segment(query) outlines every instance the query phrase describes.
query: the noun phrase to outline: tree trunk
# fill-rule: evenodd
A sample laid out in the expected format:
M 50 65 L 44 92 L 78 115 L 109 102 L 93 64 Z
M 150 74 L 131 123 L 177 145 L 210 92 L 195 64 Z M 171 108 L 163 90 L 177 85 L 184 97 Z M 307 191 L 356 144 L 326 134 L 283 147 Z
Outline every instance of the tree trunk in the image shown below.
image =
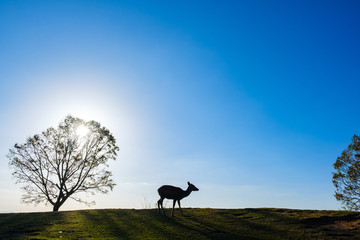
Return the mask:
M 56 202 L 53 206 L 53 212 L 57 212 L 62 204 L 58 202 Z
M 63 196 L 62 198 L 58 198 L 56 202 L 54 203 L 53 208 L 53 212 L 57 212 L 59 209 L 64 203 L 67 199 L 67 198 L 73 193 L 69 194 L 66 196 L 65 197 L 62 193 L 61 195 Z

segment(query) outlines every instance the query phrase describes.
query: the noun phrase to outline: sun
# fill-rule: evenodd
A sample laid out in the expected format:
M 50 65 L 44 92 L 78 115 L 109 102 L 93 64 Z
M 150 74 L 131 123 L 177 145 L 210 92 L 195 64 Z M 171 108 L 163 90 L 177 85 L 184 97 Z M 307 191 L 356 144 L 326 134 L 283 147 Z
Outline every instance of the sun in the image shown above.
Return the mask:
M 80 125 L 80 127 L 79 125 L 76 131 L 76 134 L 80 137 L 85 137 L 89 132 L 89 128 L 84 125 Z

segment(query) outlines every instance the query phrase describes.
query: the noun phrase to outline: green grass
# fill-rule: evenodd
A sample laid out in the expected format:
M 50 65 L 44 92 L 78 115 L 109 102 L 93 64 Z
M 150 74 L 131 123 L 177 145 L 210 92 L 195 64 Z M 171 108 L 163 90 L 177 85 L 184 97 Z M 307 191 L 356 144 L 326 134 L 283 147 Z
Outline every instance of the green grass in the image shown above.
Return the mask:
M 176 211 L 176 217 L 166 217 L 159 215 L 156 209 L 133 210 L 129 209 L 112 209 L 69 211 L 61 212 L 0 214 L 0 239 L 245 239 L 249 240 L 256 239 L 360 239 L 360 213 L 344 211 L 323 211 L 262 208 L 264 209 L 184 209 L 185 218 Z M 171 210 L 167 209 L 168 216 Z

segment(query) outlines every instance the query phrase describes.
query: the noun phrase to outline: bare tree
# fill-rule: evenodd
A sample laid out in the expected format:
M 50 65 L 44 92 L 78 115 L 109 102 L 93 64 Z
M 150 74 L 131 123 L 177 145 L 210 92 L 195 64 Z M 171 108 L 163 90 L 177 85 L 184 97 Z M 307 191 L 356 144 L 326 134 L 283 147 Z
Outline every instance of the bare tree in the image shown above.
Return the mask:
M 88 192 L 95 195 L 95 192 L 106 193 L 114 188 L 115 184 L 111 178 L 112 173 L 106 169 L 108 166 L 107 161 L 111 159 L 115 160 L 119 149 L 116 145 L 116 141 L 110 131 L 95 121 L 86 122 L 81 119 L 73 117 L 69 115 L 64 120 L 60 122 L 58 128 L 49 128 L 43 132 L 27 139 L 26 143 L 22 144 L 17 144 L 9 150 L 9 154 L 7 156 L 10 160 L 9 165 L 13 170 L 13 175 L 17 183 L 23 183 L 22 188 L 25 192 L 22 197 L 22 202 L 38 204 L 42 202 L 49 203 L 53 206 L 53 211 L 58 211 L 67 199 L 71 198 L 75 200 L 87 204 L 91 204 L 77 197 L 75 193 Z

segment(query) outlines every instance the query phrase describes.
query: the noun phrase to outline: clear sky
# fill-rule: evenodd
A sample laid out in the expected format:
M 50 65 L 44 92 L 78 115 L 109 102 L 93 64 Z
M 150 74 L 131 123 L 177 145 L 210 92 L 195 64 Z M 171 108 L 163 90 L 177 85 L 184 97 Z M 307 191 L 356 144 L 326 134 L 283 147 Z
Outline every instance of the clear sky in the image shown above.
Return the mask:
M 360 87 L 360 3 L 356 1 L 111 1 L 25 1 L 2 0 L 0 4 L 0 182 L 0 212 L 35 211 L 50 211 L 51 207 L 20 204 L 20 187 L 11 176 L 6 155 L 14 143 L 24 143 L 27 137 L 56 126 L 68 114 L 88 120 L 97 120 L 112 131 L 121 150 L 116 161 L 111 161 L 111 168 L 117 185 L 109 195 L 87 196 L 98 203 L 92 208 L 132 208 L 153 207 L 158 199 L 157 188 L 165 183 L 185 188 L 188 180 L 201 189 L 182 201 L 184 207 L 240 208 L 255 207 L 273 207 L 311 209 L 340 209 L 340 205 L 333 196 L 334 190 L 331 180 L 334 161 L 351 141 L 352 135 L 360 133 L 359 91 Z M 88 208 L 68 200 L 60 210 Z

